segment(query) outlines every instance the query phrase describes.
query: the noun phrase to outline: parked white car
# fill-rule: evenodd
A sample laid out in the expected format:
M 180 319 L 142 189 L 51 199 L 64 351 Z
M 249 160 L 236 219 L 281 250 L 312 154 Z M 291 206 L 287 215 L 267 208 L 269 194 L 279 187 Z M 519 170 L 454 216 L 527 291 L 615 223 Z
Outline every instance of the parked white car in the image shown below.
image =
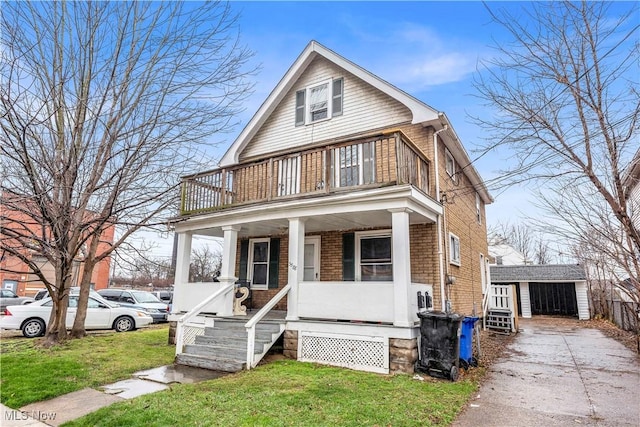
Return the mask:
M 111 303 L 93 293 L 89 296 L 85 325 L 85 330 L 108 329 L 113 329 L 117 332 L 124 332 L 143 327 L 152 323 L 154 319 L 145 311 L 128 307 L 124 307 Z M 24 336 L 28 338 L 34 338 L 45 334 L 53 305 L 51 298 L 47 297 L 27 305 L 13 306 L 7 307 L 4 316 L 0 317 L 0 328 L 4 329 L 21 330 Z M 69 300 L 69 306 L 67 310 L 66 326 L 70 329 L 73 325 L 78 306 L 78 295 L 70 295 Z

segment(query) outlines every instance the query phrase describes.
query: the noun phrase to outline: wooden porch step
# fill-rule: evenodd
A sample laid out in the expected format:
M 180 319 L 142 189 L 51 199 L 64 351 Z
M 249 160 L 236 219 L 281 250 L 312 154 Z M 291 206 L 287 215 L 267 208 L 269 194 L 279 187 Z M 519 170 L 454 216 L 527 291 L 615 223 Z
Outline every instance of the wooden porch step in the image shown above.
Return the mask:
M 238 372 L 244 369 L 245 363 L 238 360 L 220 358 L 216 358 L 205 356 L 182 353 L 177 355 L 176 362 L 178 364 L 201 368 L 206 369 L 227 372 Z
M 176 358 L 176 363 L 191 366 L 228 372 L 236 372 L 246 367 L 247 351 L 247 332 L 245 327 L 246 319 L 214 318 L 213 327 L 204 327 L 204 334 L 195 336 L 193 343 L 185 345 L 182 352 Z M 255 334 L 254 357 L 258 360 L 265 354 L 281 334 L 285 320 L 267 320 L 256 325 Z
M 237 337 L 231 336 L 224 334 L 226 335 L 219 335 L 211 336 L 205 335 L 195 336 L 195 344 L 214 346 L 247 347 L 247 340 L 246 333 L 244 337 Z M 266 337 L 256 336 L 256 345 L 261 344 L 266 344 L 271 342 L 271 337 Z

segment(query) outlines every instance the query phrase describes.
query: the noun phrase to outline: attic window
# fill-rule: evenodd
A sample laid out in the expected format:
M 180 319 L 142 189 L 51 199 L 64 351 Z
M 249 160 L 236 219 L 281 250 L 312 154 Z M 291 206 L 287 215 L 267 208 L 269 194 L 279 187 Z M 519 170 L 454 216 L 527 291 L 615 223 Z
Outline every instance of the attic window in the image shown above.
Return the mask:
M 343 78 L 332 80 L 300 90 L 296 92 L 295 125 L 298 126 L 309 124 L 329 119 L 342 114 L 343 100 Z

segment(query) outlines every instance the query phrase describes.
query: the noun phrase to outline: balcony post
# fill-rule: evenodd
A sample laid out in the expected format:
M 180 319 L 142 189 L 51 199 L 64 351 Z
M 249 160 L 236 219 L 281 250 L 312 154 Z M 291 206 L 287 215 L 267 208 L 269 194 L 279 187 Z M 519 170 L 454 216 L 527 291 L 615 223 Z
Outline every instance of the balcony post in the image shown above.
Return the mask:
M 298 305 L 299 283 L 303 281 L 304 275 L 304 255 L 305 233 L 305 224 L 304 219 L 296 218 L 289 218 L 288 275 L 288 283 L 291 287 L 287 298 L 287 320 L 298 320 Z
M 237 248 L 238 233 L 242 227 L 234 225 L 221 227 L 224 233 L 222 263 L 220 273 L 218 280 L 225 286 L 236 282 L 235 272 Z M 229 316 L 233 314 L 233 305 L 235 294 L 235 292 L 231 292 L 224 295 L 223 300 L 223 309 L 217 314 L 223 316 Z
M 410 310 L 412 300 L 415 296 L 411 293 L 411 270 L 409 216 L 411 210 L 404 208 L 390 209 L 392 216 L 392 255 L 393 271 L 394 293 L 394 326 L 407 327 L 413 325 L 413 316 Z

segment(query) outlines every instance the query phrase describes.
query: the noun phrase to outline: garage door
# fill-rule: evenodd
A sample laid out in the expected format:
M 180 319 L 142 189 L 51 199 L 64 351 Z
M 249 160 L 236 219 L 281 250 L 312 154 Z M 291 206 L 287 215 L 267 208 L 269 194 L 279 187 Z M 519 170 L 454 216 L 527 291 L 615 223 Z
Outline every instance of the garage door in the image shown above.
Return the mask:
M 575 283 L 530 283 L 529 287 L 532 315 L 553 315 L 576 316 L 578 315 L 575 287 Z

